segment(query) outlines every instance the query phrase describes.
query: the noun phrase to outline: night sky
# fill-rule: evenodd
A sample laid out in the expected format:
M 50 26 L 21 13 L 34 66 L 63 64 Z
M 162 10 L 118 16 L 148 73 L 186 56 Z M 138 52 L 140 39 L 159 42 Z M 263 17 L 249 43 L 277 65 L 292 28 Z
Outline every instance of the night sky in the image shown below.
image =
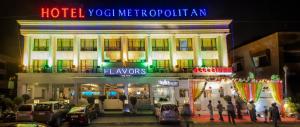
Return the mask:
M 39 19 L 39 11 L 40 7 L 51 6 L 78 6 L 89 7 L 93 6 L 104 7 L 122 7 L 145 8 L 197 8 L 202 7 L 207 8 L 208 16 L 204 18 L 198 18 L 201 19 L 231 19 L 234 21 L 231 25 L 231 34 L 229 37 L 230 41 L 229 43 L 231 48 L 250 42 L 277 31 L 300 31 L 300 13 L 299 6 L 296 2 L 292 2 L 288 0 L 285 0 L 281 2 L 277 2 L 273 0 L 267 0 L 249 1 L 241 0 L 237 1 L 233 0 L 4 0 L 8 2 L 1 1 L 0 22 L 1 29 L 0 40 L 1 45 L 0 48 L 0 53 L 15 57 L 19 57 L 18 38 L 18 26 L 15 20 L 22 19 Z

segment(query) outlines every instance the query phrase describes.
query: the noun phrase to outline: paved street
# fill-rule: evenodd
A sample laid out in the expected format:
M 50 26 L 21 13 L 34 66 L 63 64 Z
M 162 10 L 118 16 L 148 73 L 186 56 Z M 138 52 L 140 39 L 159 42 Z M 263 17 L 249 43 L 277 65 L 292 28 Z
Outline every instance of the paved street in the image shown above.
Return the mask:
M 187 123 L 185 121 L 181 121 L 181 123 L 179 124 L 174 124 L 160 125 L 157 120 L 154 116 L 116 116 L 110 117 L 112 116 L 108 117 L 100 117 L 92 122 L 92 124 L 88 126 L 91 127 L 100 127 L 98 126 L 105 127 L 188 127 L 186 126 L 193 127 L 212 127 L 210 126 L 217 127 L 239 126 L 246 127 L 273 127 L 273 124 L 269 123 L 264 123 L 261 121 L 254 123 L 247 121 L 247 117 L 245 117 L 245 120 L 241 121 L 237 120 L 237 124 L 236 125 L 232 125 L 225 121 L 226 122 L 220 122 L 216 120 L 213 122 L 207 121 L 205 116 L 203 117 L 195 117 L 191 119 L 193 120 Z M 299 127 L 300 125 L 300 121 L 292 121 L 290 122 L 286 122 L 279 124 L 282 127 Z M 69 127 L 68 123 L 64 123 L 63 127 Z M 203 120 L 198 120 L 201 119 Z

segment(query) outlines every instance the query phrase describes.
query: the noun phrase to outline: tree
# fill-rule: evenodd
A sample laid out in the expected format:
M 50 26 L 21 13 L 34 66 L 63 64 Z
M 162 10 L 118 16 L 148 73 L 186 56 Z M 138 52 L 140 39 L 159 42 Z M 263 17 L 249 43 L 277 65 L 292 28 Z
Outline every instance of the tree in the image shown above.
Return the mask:
M 17 107 L 23 103 L 24 99 L 21 97 L 15 97 L 13 101 L 16 106 L 17 104 Z
M 25 104 L 26 102 L 27 101 L 31 99 L 30 95 L 26 94 L 23 94 L 22 97 L 24 101 Z
M 6 109 L 13 109 L 14 104 L 12 100 L 9 98 L 5 98 L 3 99 Z

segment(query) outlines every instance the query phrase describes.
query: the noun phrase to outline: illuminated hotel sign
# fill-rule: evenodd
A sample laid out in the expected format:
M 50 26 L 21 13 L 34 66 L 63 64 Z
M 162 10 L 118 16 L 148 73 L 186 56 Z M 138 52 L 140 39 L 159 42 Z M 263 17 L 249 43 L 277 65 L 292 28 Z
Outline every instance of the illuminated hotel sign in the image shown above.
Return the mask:
M 178 81 L 164 80 L 158 80 L 158 84 L 164 86 L 169 86 L 178 87 L 179 86 L 179 82 Z
M 128 8 L 118 8 L 120 9 L 114 8 L 93 8 L 71 7 L 60 7 L 62 8 L 54 7 L 45 7 L 41 8 L 40 13 L 41 18 L 46 19 L 83 19 L 91 17 L 92 18 L 146 18 L 173 18 L 194 17 L 203 17 L 207 16 L 207 10 L 203 8 L 181 8 L 159 9 L 155 8 L 150 9 Z
M 107 76 L 141 76 L 146 75 L 146 69 L 144 68 L 108 68 L 104 69 L 104 75 Z
M 202 75 L 204 76 L 211 75 L 209 76 L 220 75 L 231 75 L 232 73 L 232 68 L 230 67 L 199 67 L 201 68 L 197 67 L 193 69 L 193 75 L 202 76 Z

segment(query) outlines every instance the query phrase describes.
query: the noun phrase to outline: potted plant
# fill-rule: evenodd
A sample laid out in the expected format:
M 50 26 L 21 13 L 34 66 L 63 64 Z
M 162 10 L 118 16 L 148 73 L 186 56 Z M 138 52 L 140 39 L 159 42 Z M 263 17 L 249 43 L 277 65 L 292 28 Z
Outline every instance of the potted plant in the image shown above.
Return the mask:
M 32 99 L 31 98 L 30 95 L 26 94 L 23 94 L 22 97 L 25 104 L 28 100 Z

